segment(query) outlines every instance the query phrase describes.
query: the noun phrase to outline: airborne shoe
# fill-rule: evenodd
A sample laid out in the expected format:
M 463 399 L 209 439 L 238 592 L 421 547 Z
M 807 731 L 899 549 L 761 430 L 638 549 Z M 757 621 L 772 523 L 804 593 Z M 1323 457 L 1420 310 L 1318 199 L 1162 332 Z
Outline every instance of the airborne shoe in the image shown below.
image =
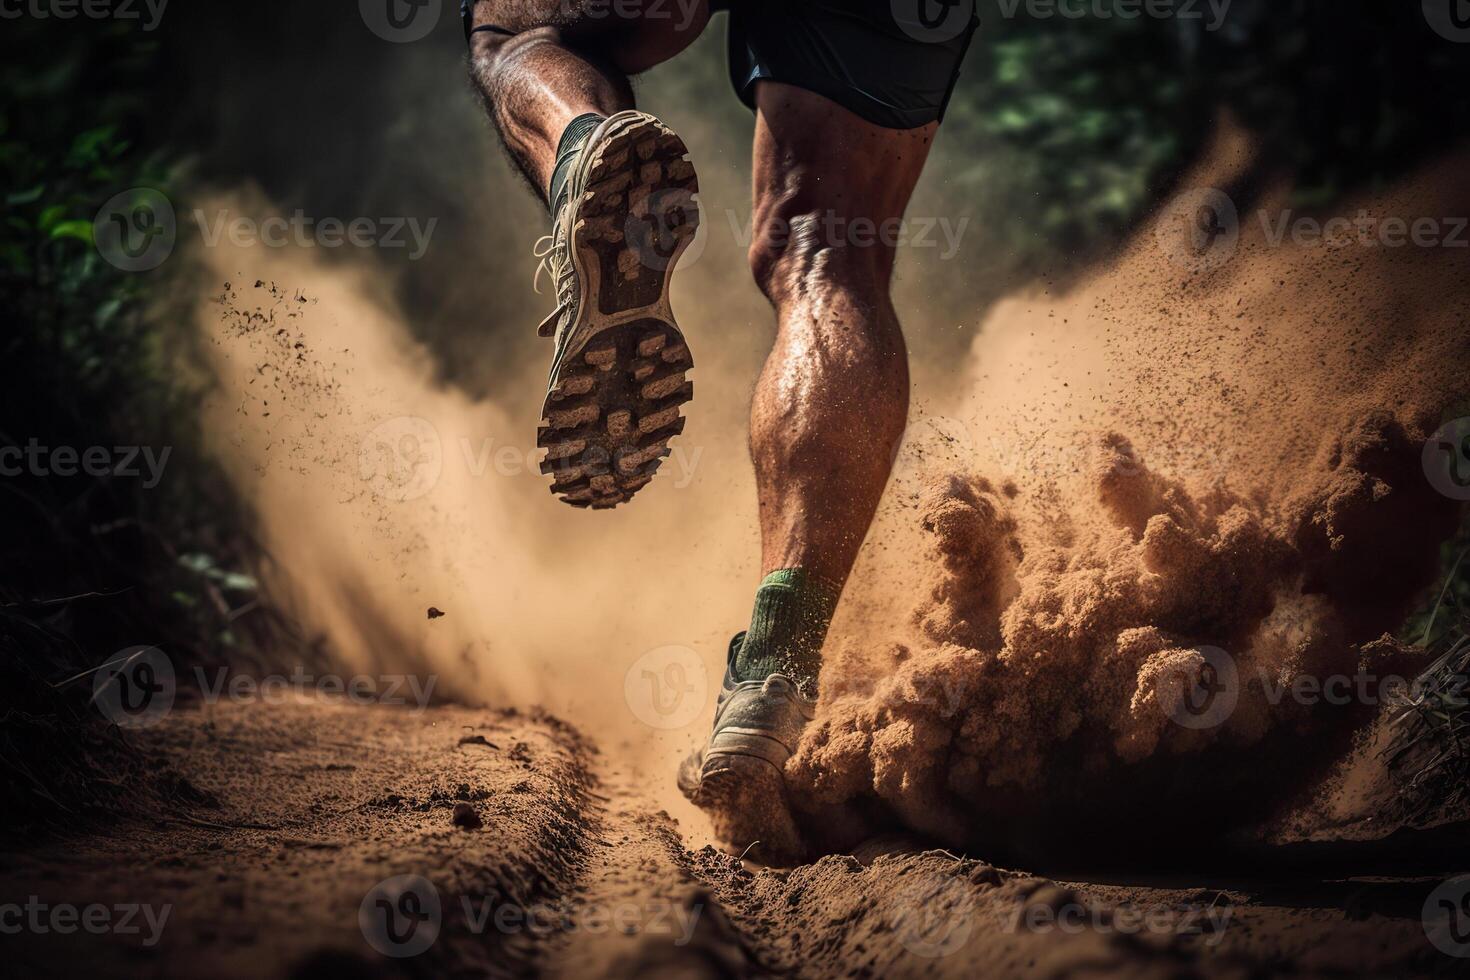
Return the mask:
M 610 508 L 625 501 L 650 480 L 685 424 L 679 408 L 692 397 L 691 355 L 669 305 L 669 284 L 673 269 L 698 228 L 697 180 L 683 141 L 652 115 L 630 110 L 611 115 L 590 135 L 568 178 L 566 201 L 555 218 L 553 233 L 538 243 L 538 253 L 554 282 L 558 305 L 537 331 L 556 340 L 537 446 L 547 450 L 540 471 L 553 477 L 552 491 L 574 507 Z

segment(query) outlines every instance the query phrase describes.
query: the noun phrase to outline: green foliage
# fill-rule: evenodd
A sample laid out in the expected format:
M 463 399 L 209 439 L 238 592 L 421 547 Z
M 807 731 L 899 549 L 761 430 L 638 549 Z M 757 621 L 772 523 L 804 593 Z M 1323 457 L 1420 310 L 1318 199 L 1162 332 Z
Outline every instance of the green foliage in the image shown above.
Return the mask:
M 172 453 L 163 483 L 154 488 L 124 477 L 25 471 L 0 478 L 0 600 L 24 612 L 36 600 L 101 592 L 62 609 L 45 604 L 46 629 L 60 628 L 71 642 L 55 646 L 87 659 L 133 643 L 167 643 L 172 654 L 201 657 L 228 633 L 232 610 L 224 593 L 253 590 L 254 582 L 217 566 L 242 561 L 247 552 L 229 494 L 213 470 L 188 454 L 197 443 L 197 392 L 181 380 L 175 340 L 159 326 L 184 313 L 165 308 L 164 272 L 125 273 L 104 260 L 93 243 L 93 219 L 104 202 L 130 187 L 171 188 L 182 155 L 155 135 L 158 101 L 151 93 L 159 50 L 157 43 L 122 23 L 94 23 L 85 31 L 58 32 L 24 20 L 7 23 L 9 56 L 0 60 L 0 181 L 6 189 L 0 232 L 0 306 L 8 327 L 0 337 L 0 447 L 147 447 Z
M 1465 630 L 1470 624 L 1460 618 L 1427 648 L 1434 660 L 1414 681 L 1405 700 L 1393 707 L 1388 716 L 1389 739 L 1383 755 L 1398 789 L 1397 807 L 1406 820 L 1432 822 L 1434 817 L 1461 812 L 1470 786 L 1470 698 L 1470 637 Z
M 92 221 L 101 204 L 121 189 L 142 184 L 164 187 L 169 179 L 162 154 L 138 154 L 123 131 L 138 126 L 145 103 L 125 94 L 130 84 L 142 85 L 141 73 L 153 45 L 121 27 L 65 46 L 19 45 L 0 71 L 0 82 L 8 96 L 0 112 L 0 178 L 9 189 L 0 234 L 0 293 L 21 329 L 9 331 L 0 342 L 6 365 L 22 373 L 14 379 L 27 404 L 6 406 L 6 421 L 42 415 L 27 406 L 50 401 L 57 414 L 52 432 L 24 431 L 23 436 L 55 436 L 96 428 L 100 419 L 118 419 L 117 409 L 162 418 L 173 406 L 156 395 L 169 392 L 169 369 L 143 312 L 148 282 L 107 265 L 92 245 Z M 97 91 L 88 82 L 103 66 L 114 69 L 112 84 L 99 97 L 78 98 L 79 91 Z M 51 396 L 58 389 L 67 391 L 65 399 Z
M 1295 189 L 1297 208 L 1322 208 L 1358 187 L 1382 185 L 1462 139 L 1470 119 L 1470 100 L 1454 97 L 1470 72 L 1470 46 L 1446 42 L 1427 27 L 1418 3 L 1379 5 L 1370 17 L 1346 11 L 1328 0 L 1232 0 L 1218 30 L 1207 30 L 1204 22 L 1150 17 L 1028 17 L 1024 2 L 1012 18 L 997 15 L 1007 5 L 981 0 L 982 21 L 946 118 L 941 144 L 958 160 L 946 191 L 970 202 L 991 238 L 1006 280 L 1086 262 L 1105 253 L 1147 215 L 1200 152 L 1213 128 L 1229 117 L 1252 135 L 1257 168 L 1241 186 L 1229 189 L 1243 208 L 1267 180 L 1288 181 Z
M 1020 272 L 1035 271 L 1065 255 L 1092 256 L 1119 238 L 1154 200 L 1157 187 L 1198 140 L 1204 121 L 1172 36 L 1160 21 L 1144 19 L 1079 22 L 1018 18 L 987 21 L 976 38 L 945 121 L 944 141 L 958 144 L 970 162 L 945 191 L 979 204 L 985 225 Z
M 1428 595 L 1425 607 L 1410 617 L 1398 634 L 1403 642 L 1431 648 L 1442 641 L 1464 621 L 1470 621 L 1470 520 L 1466 521 L 1457 535 L 1442 544 L 1440 554 L 1440 563 L 1443 573 Z

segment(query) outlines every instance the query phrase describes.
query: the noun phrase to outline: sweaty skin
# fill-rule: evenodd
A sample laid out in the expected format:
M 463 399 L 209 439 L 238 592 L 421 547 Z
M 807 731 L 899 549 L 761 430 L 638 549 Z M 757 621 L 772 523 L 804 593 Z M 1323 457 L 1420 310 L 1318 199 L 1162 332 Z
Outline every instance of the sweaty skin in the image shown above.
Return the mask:
M 840 589 L 848 577 L 886 484 L 906 421 L 909 381 L 906 349 L 889 291 L 895 249 L 877 231 L 901 218 L 927 155 L 937 123 L 907 131 L 877 127 L 821 96 L 782 83 L 758 81 L 754 153 L 754 233 L 748 259 L 754 280 L 775 307 L 778 335 L 756 386 L 751 418 L 751 452 L 757 477 L 763 573 L 801 567 Z M 472 75 L 506 147 L 535 188 L 546 195 L 560 133 L 573 118 L 587 112 L 610 113 L 635 106 L 628 77 L 674 56 L 693 42 L 710 18 L 707 3 L 696 3 L 688 16 L 657 18 L 619 17 L 614 7 L 556 0 L 479 0 L 473 22 L 517 32 L 512 36 L 482 31 L 472 36 Z
M 583 0 L 479 0 L 474 9 L 474 26 L 491 25 L 513 32 L 512 36 L 480 30 L 471 37 L 471 74 L 492 120 L 511 155 L 533 186 L 545 197 L 555 162 L 556 145 L 564 128 L 579 115 L 593 111 L 605 116 L 636 107 L 628 78 L 673 57 L 694 42 L 709 21 L 708 3 L 697 0 L 686 17 L 632 18 L 618 16 L 614 5 Z
M 752 273 L 777 313 L 777 337 L 757 383 L 752 409 L 751 442 L 760 511 L 763 573 L 800 566 L 841 588 L 851 570 L 888 478 L 907 417 L 909 381 L 906 347 L 889 292 L 895 251 L 873 231 L 900 220 L 923 165 L 938 123 L 905 132 L 876 127 L 817 94 L 777 83 L 759 82 L 754 147 L 754 234 L 749 256 Z

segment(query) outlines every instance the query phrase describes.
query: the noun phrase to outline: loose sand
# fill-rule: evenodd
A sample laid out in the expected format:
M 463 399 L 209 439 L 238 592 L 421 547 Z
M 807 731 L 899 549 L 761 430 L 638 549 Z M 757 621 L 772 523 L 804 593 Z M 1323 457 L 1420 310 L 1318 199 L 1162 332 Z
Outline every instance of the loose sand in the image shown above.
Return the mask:
M 131 735 L 137 746 L 196 786 L 208 804 L 113 824 L 0 857 L 3 894 L 49 922 L 55 908 L 105 907 L 117 925 L 128 906 L 127 932 L 27 928 L 5 936 L 6 963 L 14 975 L 125 977 L 833 976 L 1246 977 L 1293 971 L 1308 975 L 1448 975 L 1455 961 L 1431 947 L 1418 916 L 1441 871 L 1400 860 L 1390 877 L 1363 863 L 1364 876 L 1348 880 L 1282 853 L 1263 866 L 1239 863 L 1170 876 L 1025 872 L 892 837 L 788 871 L 749 867 L 712 848 L 689 849 L 675 820 L 650 801 L 646 775 L 607 758 L 577 731 L 545 715 L 453 708 L 410 710 L 306 700 L 177 708 L 160 726 Z M 455 809 L 471 806 L 484 825 L 470 831 L 455 825 Z

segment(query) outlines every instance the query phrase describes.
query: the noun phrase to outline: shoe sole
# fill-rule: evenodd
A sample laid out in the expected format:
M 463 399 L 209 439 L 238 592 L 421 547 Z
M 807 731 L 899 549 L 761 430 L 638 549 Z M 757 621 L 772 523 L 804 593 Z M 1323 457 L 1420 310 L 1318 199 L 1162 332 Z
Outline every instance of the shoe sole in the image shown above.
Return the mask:
M 537 445 L 546 450 L 540 472 L 553 476 L 551 491 L 571 506 L 607 509 L 624 502 L 650 481 L 685 423 L 680 408 L 693 397 L 692 356 L 670 308 L 669 289 L 673 270 L 699 227 L 698 183 L 683 140 L 652 116 L 642 116 L 618 123 L 599 136 L 592 152 L 571 235 L 572 259 L 581 290 L 580 312 L 552 366 Z
M 707 759 L 693 784 L 686 774 L 681 774 L 680 788 L 693 803 L 708 813 L 714 826 L 715 834 L 734 854 L 751 857 L 763 864 L 790 866 L 802 860 L 804 851 L 799 832 L 792 817 L 781 770 L 766 760 L 748 756 L 721 754 Z

